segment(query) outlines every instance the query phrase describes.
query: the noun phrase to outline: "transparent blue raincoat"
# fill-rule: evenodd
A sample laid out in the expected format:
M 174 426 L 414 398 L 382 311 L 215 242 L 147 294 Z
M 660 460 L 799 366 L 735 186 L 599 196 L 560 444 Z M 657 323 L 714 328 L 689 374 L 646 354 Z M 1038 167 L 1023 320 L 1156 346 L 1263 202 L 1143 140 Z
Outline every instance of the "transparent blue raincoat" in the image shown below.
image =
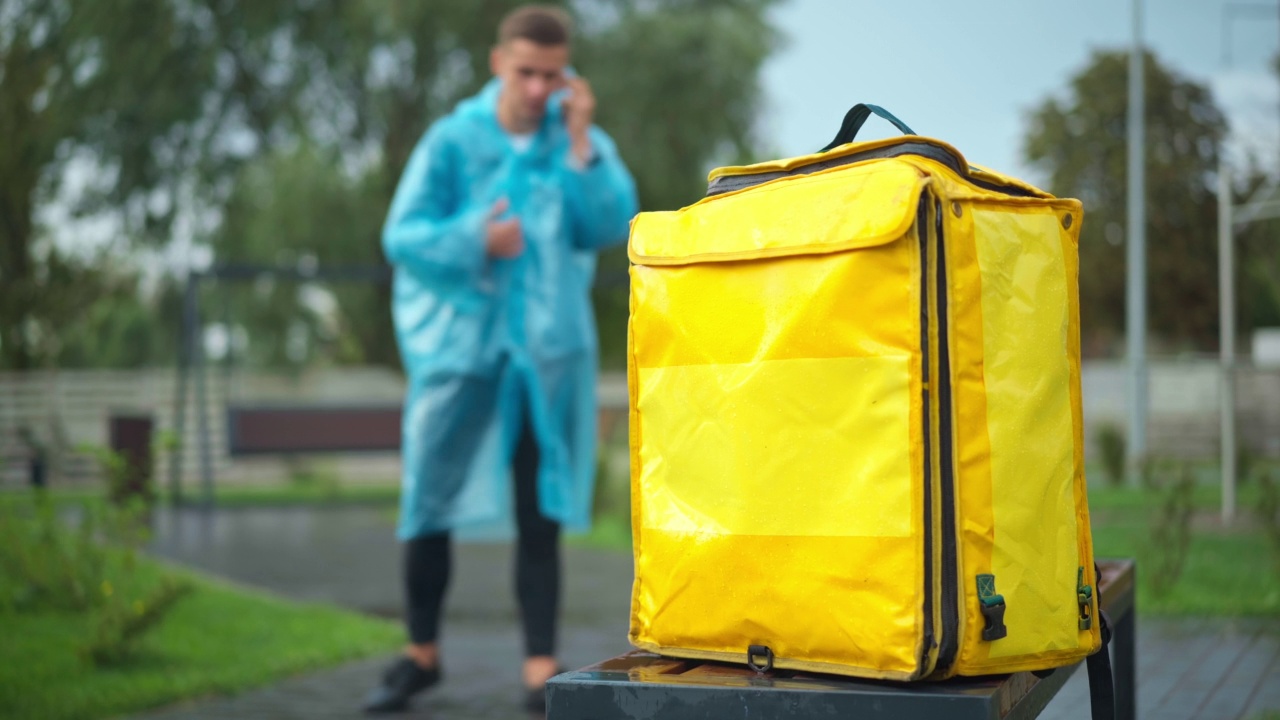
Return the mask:
M 589 528 L 595 467 L 597 348 L 589 290 L 594 275 L 596 251 L 624 241 L 637 206 L 634 183 L 605 132 L 590 128 L 595 160 L 583 169 L 573 168 L 557 95 L 529 147 L 518 151 L 496 119 L 500 83 L 496 79 L 430 128 L 413 152 L 400 181 L 383 232 L 383 249 L 395 269 L 392 310 L 408 384 L 403 421 L 403 482 L 398 536 L 402 539 L 472 525 L 506 521 L 512 510 L 511 460 L 522 424 L 531 421 L 539 452 L 538 494 L 541 513 L 571 529 Z M 510 203 L 505 215 L 520 219 L 525 244 L 523 254 L 509 260 L 488 257 L 484 238 L 492 207 L 503 197 Z

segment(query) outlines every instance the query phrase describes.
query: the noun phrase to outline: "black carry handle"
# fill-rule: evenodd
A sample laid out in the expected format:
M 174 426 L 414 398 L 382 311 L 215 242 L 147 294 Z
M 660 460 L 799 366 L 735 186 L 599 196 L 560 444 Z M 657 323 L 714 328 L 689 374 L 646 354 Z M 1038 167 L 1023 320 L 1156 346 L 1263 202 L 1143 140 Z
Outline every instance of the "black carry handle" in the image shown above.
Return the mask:
M 851 142 L 855 139 L 858 132 L 868 118 L 873 113 L 895 125 L 900 131 L 907 135 L 917 135 L 912 129 L 891 113 L 879 106 L 861 103 L 854 106 L 846 113 L 840 129 L 833 140 L 818 152 L 826 152 L 840 145 Z

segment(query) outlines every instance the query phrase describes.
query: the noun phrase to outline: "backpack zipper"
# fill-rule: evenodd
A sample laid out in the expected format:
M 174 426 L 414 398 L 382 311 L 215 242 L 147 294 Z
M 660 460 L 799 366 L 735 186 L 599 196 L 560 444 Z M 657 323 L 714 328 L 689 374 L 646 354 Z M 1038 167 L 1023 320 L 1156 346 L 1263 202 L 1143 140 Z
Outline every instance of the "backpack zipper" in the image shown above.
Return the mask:
M 943 228 L 943 212 L 941 202 L 935 199 L 934 227 L 936 239 L 936 298 L 938 371 L 937 375 L 939 414 L 938 422 L 942 549 L 942 588 L 941 592 L 942 614 L 941 644 L 934 672 L 945 672 L 953 665 L 959 646 L 958 594 L 955 521 L 955 496 L 952 445 L 951 385 L 949 363 L 946 257 Z

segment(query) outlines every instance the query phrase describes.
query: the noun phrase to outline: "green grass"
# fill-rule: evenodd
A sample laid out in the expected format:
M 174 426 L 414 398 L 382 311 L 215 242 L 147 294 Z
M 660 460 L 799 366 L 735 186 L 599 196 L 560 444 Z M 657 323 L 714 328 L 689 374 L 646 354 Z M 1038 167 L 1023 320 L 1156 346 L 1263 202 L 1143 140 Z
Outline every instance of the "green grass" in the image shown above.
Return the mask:
M 1144 574 L 1143 568 L 1153 566 L 1154 549 L 1150 545 L 1151 532 L 1145 523 L 1093 525 L 1095 555 L 1100 558 L 1135 558 L 1139 580 L 1137 600 L 1140 614 L 1148 615 L 1280 616 L 1280 574 L 1273 559 L 1273 550 L 1261 532 L 1221 532 L 1199 531 L 1192 535 L 1183 571 L 1174 585 L 1163 595 L 1154 591 L 1149 573 Z
M 175 572 L 192 580 L 196 587 L 143 639 L 137 658 L 115 667 L 97 668 L 80 657 L 77 650 L 92 633 L 93 617 L 86 613 L 56 612 L 0 613 L 0 718 L 46 720 L 105 718 L 203 695 L 237 692 L 307 670 L 394 649 L 403 638 L 399 625 L 321 605 L 296 603 L 185 572 L 164 569 L 158 562 L 143 558 L 139 570 L 144 580 L 157 581 L 162 572 Z
M 1224 527 L 1220 522 L 1221 490 L 1216 483 L 1216 467 L 1203 470 L 1190 498 L 1193 509 L 1192 532 L 1183 568 L 1175 583 L 1163 593 L 1157 592 L 1151 577 L 1162 551 L 1154 546 L 1153 531 L 1165 492 L 1134 487 L 1090 486 L 1089 497 L 1095 553 L 1099 558 L 1130 557 L 1137 561 L 1139 609 L 1147 615 L 1280 616 L 1280 549 L 1271 546 L 1256 511 L 1262 498 L 1258 483 L 1246 483 L 1237 489 L 1237 519 L 1233 527 Z
M 45 492 L 50 501 L 59 506 L 68 505 L 82 505 L 86 503 L 99 503 L 105 500 L 105 491 L 99 487 L 89 488 L 57 489 L 45 490 Z M 0 511 L 5 508 L 29 506 L 36 492 L 26 487 L 16 489 L 0 491 Z
M 1090 482 L 1089 487 L 1089 502 L 1091 511 L 1146 510 L 1158 504 L 1159 492 L 1132 486 L 1117 487 L 1104 484 Z M 1221 508 L 1222 492 L 1215 479 L 1215 485 L 1200 481 L 1193 490 L 1192 503 L 1197 510 L 1216 511 Z M 1236 500 L 1238 513 L 1246 514 L 1258 506 L 1261 494 L 1255 482 L 1237 487 Z
M 377 484 L 346 485 L 314 484 L 292 484 L 269 486 L 236 486 L 215 488 L 215 506 L 228 508 L 245 507 L 272 507 L 298 505 L 352 504 L 395 506 L 399 499 L 400 488 L 398 483 L 389 482 Z M 103 502 L 106 495 L 101 487 L 67 489 L 52 489 L 48 491 L 49 499 L 57 505 L 72 505 Z M 25 489 L 0 492 L 0 505 L 30 502 L 32 493 Z M 188 487 L 183 502 L 198 503 L 204 498 L 197 489 Z M 168 494 L 161 490 L 160 502 L 169 502 Z
M 220 488 L 215 491 L 215 502 L 218 507 L 255 507 L 318 504 L 361 504 L 394 506 L 399 501 L 400 485 L 387 483 L 374 485 L 338 485 L 334 486 L 316 485 L 285 485 L 269 487 L 238 487 Z M 192 496 L 190 500 L 197 501 L 198 497 Z
M 580 535 L 570 535 L 567 540 L 570 544 L 602 550 L 631 553 L 631 535 L 630 518 L 615 514 L 605 514 L 595 519 L 590 532 Z

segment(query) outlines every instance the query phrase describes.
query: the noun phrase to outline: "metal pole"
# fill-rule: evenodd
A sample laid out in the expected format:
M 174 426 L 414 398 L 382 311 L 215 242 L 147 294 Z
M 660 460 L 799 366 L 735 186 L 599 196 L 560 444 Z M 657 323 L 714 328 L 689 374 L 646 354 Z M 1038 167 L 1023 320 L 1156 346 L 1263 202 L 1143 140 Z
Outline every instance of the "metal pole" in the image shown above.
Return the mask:
M 1127 352 L 1130 378 L 1128 405 L 1127 471 L 1131 482 L 1136 482 L 1146 453 L 1147 427 L 1147 384 L 1145 339 L 1146 331 L 1145 193 L 1144 126 L 1144 91 L 1143 72 L 1144 54 L 1141 36 L 1141 0 L 1133 0 L 1133 37 L 1129 67 L 1128 146 L 1128 227 L 1126 301 L 1127 320 L 1126 325 Z
M 1220 397 L 1222 510 L 1222 522 L 1229 525 L 1233 522 L 1236 502 L 1236 437 L 1235 418 L 1236 400 L 1234 384 L 1235 344 L 1234 281 L 1234 253 L 1231 185 L 1226 159 L 1220 156 L 1218 175 L 1218 207 L 1220 318 L 1220 368 L 1221 372 Z
M 213 476 L 209 434 L 204 341 L 200 316 L 198 293 L 193 293 L 193 360 L 192 364 L 196 394 L 196 423 L 198 435 L 202 488 L 204 510 L 213 509 Z
M 189 272 L 184 293 L 183 311 L 180 327 L 178 352 L 177 383 L 174 405 L 173 426 L 176 441 L 170 451 L 169 465 L 171 502 L 176 506 L 182 502 L 182 488 L 183 461 L 187 442 L 185 423 L 187 412 L 187 397 L 193 353 L 193 329 L 195 310 L 195 281 Z

